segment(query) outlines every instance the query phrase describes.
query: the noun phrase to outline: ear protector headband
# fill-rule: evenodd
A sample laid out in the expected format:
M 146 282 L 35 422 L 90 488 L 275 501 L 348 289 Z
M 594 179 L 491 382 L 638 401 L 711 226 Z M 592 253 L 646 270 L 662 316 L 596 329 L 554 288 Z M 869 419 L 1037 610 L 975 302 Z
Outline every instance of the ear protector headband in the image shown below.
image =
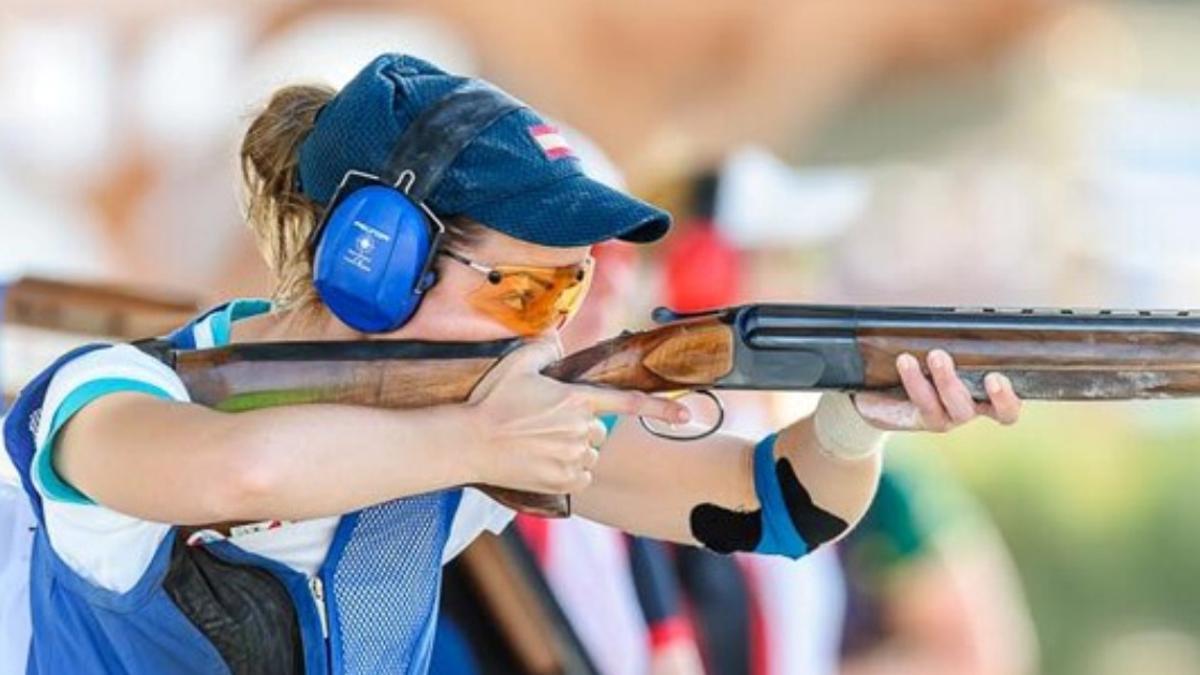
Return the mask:
M 437 282 L 433 265 L 444 226 L 425 202 L 459 154 L 489 125 L 523 105 L 498 90 L 478 85 L 469 85 L 444 96 L 416 117 L 394 146 L 383 177 L 352 170 L 343 177 L 308 245 L 313 252 L 314 287 L 322 300 L 343 323 L 361 332 L 390 332 L 403 326 L 415 313 L 426 291 Z

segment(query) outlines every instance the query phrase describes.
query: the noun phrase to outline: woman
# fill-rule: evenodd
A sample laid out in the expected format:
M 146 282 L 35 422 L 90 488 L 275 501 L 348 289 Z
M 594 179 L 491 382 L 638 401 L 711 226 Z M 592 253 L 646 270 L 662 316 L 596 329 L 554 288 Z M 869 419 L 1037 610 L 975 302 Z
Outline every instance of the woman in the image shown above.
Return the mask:
M 573 496 L 577 513 L 634 533 L 726 551 L 746 550 L 797 557 L 843 533 L 866 509 L 878 477 L 882 428 L 947 430 L 982 413 L 1015 422 L 1020 403 L 1003 377 L 989 377 L 990 405 L 975 406 L 944 352 L 930 356 L 931 382 L 910 355 L 898 362 L 911 403 L 872 397 L 827 396 L 816 414 L 756 443 L 721 435 L 688 445 L 655 440 L 633 424 L 621 424 L 608 439 L 600 414 L 642 415 L 673 423 L 687 421 L 685 407 L 645 395 L 556 383 L 538 372 L 559 356 L 555 331 L 585 295 L 590 245 L 613 237 L 645 243 L 666 233 L 668 215 L 582 175 L 568 145 L 536 113 L 484 84 L 447 74 L 418 59 L 385 54 L 337 93 L 320 87 L 289 87 L 277 93 L 248 129 L 241 151 L 249 192 L 248 219 L 275 273 L 275 301 L 236 301 L 210 312 L 171 336 L 178 349 L 270 340 L 488 340 L 522 334 L 536 339 L 495 366 L 465 403 L 408 412 L 315 404 L 228 415 L 192 404 L 175 374 L 133 347 L 121 345 L 68 355 L 27 388 L 6 423 L 6 440 L 41 521 L 30 575 L 33 618 L 32 672 L 423 672 L 432 640 L 440 565 L 484 528 L 500 528 L 512 515 L 465 485 L 480 484 Z M 428 210 L 431 233 L 405 229 L 408 244 L 429 236 L 427 259 L 394 272 L 408 284 L 399 294 L 387 282 L 363 294 L 350 268 L 375 274 L 377 251 L 402 249 L 360 206 L 367 192 L 393 206 L 397 197 L 378 181 L 359 187 L 359 172 L 388 177 Z

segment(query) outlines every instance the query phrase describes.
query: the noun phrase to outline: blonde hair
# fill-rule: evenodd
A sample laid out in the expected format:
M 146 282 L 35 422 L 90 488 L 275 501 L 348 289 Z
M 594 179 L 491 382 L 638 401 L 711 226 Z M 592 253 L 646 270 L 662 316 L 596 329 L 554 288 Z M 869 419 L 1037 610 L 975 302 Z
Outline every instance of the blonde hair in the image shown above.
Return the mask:
M 316 85 L 294 85 L 278 90 L 250 125 L 243 139 L 239 155 L 245 189 L 247 222 L 272 273 L 271 297 L 279 309 L 308 305 L 316 301 L 316 295 L 312 285 L 312 258 L 307 243 L 323 214 L 323 207 L 299 191 L 297 176 L 300 145 L 312 129 L 319 110 L 332 99 L 335 92 L 332 88 Z
M 318 299 L 312 283 L 312 254 L 307 244 L 324 214 L 324 207 L 301 192 L 297 178 L 300 146 L 313 128 L 318 112 L 334 97 L 335 89 L 320 85 L 293 85 L 277 90 L 251 123 L 243 139 L 239 155 L 244 184 L 247 222 L 273 276 L 271 297 L 277 309 L 314 308 Z M 451 245 L 468 245 L 483 232 L 482 226 L 463 216 L 443 218 L 447 230 L 443 241 Z

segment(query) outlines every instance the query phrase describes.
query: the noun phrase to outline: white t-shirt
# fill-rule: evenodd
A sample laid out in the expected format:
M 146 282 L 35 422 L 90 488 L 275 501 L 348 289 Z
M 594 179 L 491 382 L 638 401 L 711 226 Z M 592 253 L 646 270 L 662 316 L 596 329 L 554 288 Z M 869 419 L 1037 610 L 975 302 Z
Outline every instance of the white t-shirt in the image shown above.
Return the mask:
M 119 592 L 130 590 L 149 566 L 154 553 L 172 526 L 130 516 L 95 503 L 61 479 L 52 468 L 53 439 L 73 414 L 88 403 L 109 393 L 135 391 L 174 401 L 189 402 L 187 391 L 175 373 L 158 361 L 130 345 L 117 345 L 88 353 L 63 366 L 50 381 L 36 435 L 37 450 L 32 469 L 33 482 L 43 498 L 47 535 L 56 552 L 71 569 L 97 586 Z M 230 538 L 230 542 L 247 551 L 274 560 L 306 574 L 314 575 L 324 560 L 338 522 L 337 516 L 290 523 Z M 485 529 L 499 533 L 511 520 L 513 513 L 475 489 L 465 488 L 443 552 L 443 561 L 450 560 Z M 227 345 L 231 322 L 269 309 L 264 301 L 237 301 L 221 312 L 215 313 L 194 326 L 195 342 L 200 347 Z

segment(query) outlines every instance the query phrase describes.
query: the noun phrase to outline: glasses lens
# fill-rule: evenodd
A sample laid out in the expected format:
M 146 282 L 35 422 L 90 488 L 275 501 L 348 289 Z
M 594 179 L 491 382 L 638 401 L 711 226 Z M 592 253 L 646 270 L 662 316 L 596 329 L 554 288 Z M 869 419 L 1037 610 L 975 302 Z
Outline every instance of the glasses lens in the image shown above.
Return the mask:
M 580 265 L 558 268 L 504 266 L 494 268 L 500 279 L 490 276 L 488 282 L 474 292 L 470 299 L 472 305 L 520 335 L 534 335 L 565 322 L 581 305 L 591 278 L 590 260 Z
M 586 297 L 591 283 L 593 266 L 591 258 L 573 269 L 570 273 L 572 277 L 567 280 L 566 285 L 560 294 L 555 305 L 555 309 L 562 317 L 563 322 L 570 319 L 578 310 Z

